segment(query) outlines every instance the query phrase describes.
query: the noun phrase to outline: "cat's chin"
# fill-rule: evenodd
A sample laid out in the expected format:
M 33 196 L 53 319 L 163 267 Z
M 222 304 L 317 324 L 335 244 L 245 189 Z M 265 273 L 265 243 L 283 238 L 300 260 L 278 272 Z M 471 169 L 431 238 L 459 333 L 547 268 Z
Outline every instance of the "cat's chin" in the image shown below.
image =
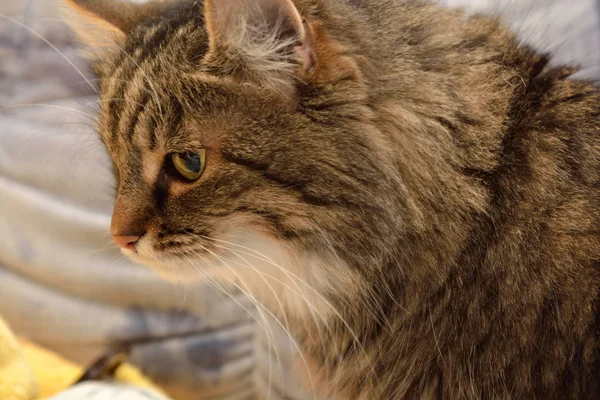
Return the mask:
M 333 311 L 323 294 L 344 290 L 348 293 L 357 293 L 357 278 L 352 275 L 352 270 L 335 258 L 325 258 L 297 250 L 292 246 L 262 233 L 246 230 L 230 236 L 229 245 L 192 257 L 158 253 L 147 243 L 141 243 L 137 252 L 125 249 L 121 251 L 134 262 L 145 266 L 166 280 L 189 283 L 206 280 L 236 288 L 274 310 L 284 309 L 292 315 L 302 318 L 311 318 L 316 313 L 324 318 Z
M 125 255 L 132 261 L 137 264 L 144 266 L 148 268 L 163 278 L 170 281 L 176 282 L 181 281 L 180 271 L 170 263 L 163 261 L 159 261 L 155 259 L 151 259 L 140 255 L 133 251 L 124 249 L 122 252 Z
M 177 256 L 169 255 L 158 257 L 148 257 L 130 250 L 123 249 L 122 253 L 135 263 L 146 267 L 162 278 L 169 281 L 177 283 L 183 282 L 187 283 L 191 283 L 213 279 L 219 276 L 215 268 L 210 266 L 210 261 L 195 260 L 197 262 L 193 263 L 194 260 L 190 260 L 183 259 Z M 206 264 L 201 267 L 200 264 Z

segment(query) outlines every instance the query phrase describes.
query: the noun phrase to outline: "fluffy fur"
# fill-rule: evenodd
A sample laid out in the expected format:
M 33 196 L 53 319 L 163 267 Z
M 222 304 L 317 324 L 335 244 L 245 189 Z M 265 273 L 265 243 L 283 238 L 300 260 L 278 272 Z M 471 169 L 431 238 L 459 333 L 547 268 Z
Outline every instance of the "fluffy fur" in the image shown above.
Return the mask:
M 227 280 L 252 295 L 292 329 L 304 357 L 301 367 L 312 366 L 307 382 L 338 399 L 388 399 L 599 398 L 600 384 L 600 93 L 592 84 L 566 79 L 575 69 L 547 67 L 547 57 L 520 46 L 512 34 L 496 20 L 439 9 L 426 2 L 393 0 L 216 0 L 169 2 L 132 6 L 132 13 L 114 11 L 119 1 L 69 0 L 87 24 L 110 28 L 115 48 L 102 46 L 93 63 L 100 80 L 99 132 L 115 163 L 119 184 L 111 233 L 141 236 L 136 252 L 124 250 L 131 258 L 177 280 L 203 275 Z M 180 180 L 169 166 L 167 154 L 207 148 L 207 166 L 204 175 L 194 184 Z M 97 48 L 98 39 L 87 42 Z

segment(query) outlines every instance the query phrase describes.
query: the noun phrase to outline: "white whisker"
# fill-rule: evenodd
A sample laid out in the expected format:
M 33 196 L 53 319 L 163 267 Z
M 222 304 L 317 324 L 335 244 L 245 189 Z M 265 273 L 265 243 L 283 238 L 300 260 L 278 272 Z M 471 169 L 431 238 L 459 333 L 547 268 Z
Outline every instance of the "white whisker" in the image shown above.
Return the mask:
M 14 104 L 10 105 L 0 108 L 0 111 L 13 108 L 22 107 L 43 107 L 52 108 L 70 111 L 79 114 L 87 116 L 95 120 L 96 115 L 72 108 L 56 105 L 49 104 L 33 103 L 22 103 L 20 104 Z
M 282 365 L 280 356 L 277 347 L 276 339 L 272 330 L 268 323 L 266 317 L 258 306 L 258 301 L 250 293 L 245 291 L 238 285 L 232 282 L 230 283 L 236 287 L 249 299 L 252 301 L 263 322 L 262 324 L 253 313 L 252 313 L 244 306 L 226 291 L 223 287 L 213 280 L 213 284 L 220 288 L 222 292 L 227 295 L 237 304 L 252 317 L 263 330 L 266 335 L 269 355 L 269 392 L 267 398 L 270 397 L 270 393 L 272 382 L 272 349 L 274 350 L 277 361 L 280 366 Z M 203 260 L 207 262 L 214 268 L 218 268 L 214 264 L 207 259 Z M 192 264 L 197 270 L 201 270 L 193 264 Z M 210 251 L 204 247 L 203 250 Z
M 53 44 L 37 32 L 32 29 L 24 24 L 12 18 L 0 13 L 0 17 L 12 22 L 22 27 L 32 34 L 39 38 L 47 44 L 61 56 L 80 76 L 84 79 L 94 92 L 98 92 L 94 86 L 78 67 L 62 52 Z
M 205 238 L 216 241 L 221 242 L 241 248 L 249 251 L 252 253 L 242 252 L 240 250 L 240 253 L 263 260 L 282 271 L 283 273 L 296 279 L 315 294 L 324 304 L 328 306 L 335 315 L 339 318 L 351 335 L 356 345 L 366 354 L 366 353 L 362 344 L 358 338 L 358 336 L 350 326 L 349 324 L 341 314 L 326 298 L 303 279 L 290 271 L 282 267 L 263 254 L 253 249 L 237 244 L 219 239 L 211 238 L 206 236 Z
M 268 393 L 267 398 L 269 398 L 271 393 L 272 385 L 272 376 L 271 347 L 269 344 L 269 361 L 268 384 Z M 221 260 L 222 264 L 227 266 L 226 261 L 232 261 L 220 256 L 213 252 L 208 248 L 204 247 L 205 252 L 206 251 L 218 259 Z M 273 294 L 276 298 L 283 312 L 284 312 L 283 306 L 281 304 L 277 295 L 265 278 L 261 276 L 261 277 L 265 283 L 269 287 Z M 276 349 L 276 355 L 279 366 L 281 366 L 281 361 L 278 353 Z M 241 278 L 236 274 L 241 283 L 242 282 Z M 287 318 L 285 318 L 286 322 L 289 328 L 289 322 L 287 322 Z M 258 309 L 256 310 L 262 315 L 261 311 Z M 275 339 L 273 335 L 273 341 L 275 342 Z M 252 299 L 256 299 L 253 296 Z M 273 334 L 271 331 L 271 336 Z

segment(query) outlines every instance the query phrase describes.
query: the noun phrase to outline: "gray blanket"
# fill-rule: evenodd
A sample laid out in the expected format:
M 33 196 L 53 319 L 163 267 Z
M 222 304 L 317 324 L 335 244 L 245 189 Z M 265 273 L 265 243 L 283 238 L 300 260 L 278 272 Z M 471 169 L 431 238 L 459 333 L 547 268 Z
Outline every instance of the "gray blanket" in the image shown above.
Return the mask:
M 267 337 L 240 305 L 249 306 L 242 295 L 232 300 L 206 286 L 183 287 L 164 282 L 143 268 L 126 261 L 111 243 L 108 231 L 114 190 L 108 158 L 91 129 L 96 108 L 94 92 L 86 79 L 92 79 L 66 28 L 57 18 L 52 0 L 0 0 L 0 12 L 21 21 L 27 28 L 7 19 L 0 19 L 0 313 L 16 331 L 77 361 L 85 364 L 113 343 L 144 338 L 146 343 L 135 347 L 132 360 L 179 399 L 234 398 L 266 398 L 269 364 L 273 364 L 273 393 L 287 392 L 288 398 L 310 398 L 297 389 L 289 366 L 291 357 L 284 336 L 274 323 L 268 326 L 276 332 L 281 366 L 269 351 Z M 594 0 L 509 0 L 443 0 L 446 6 L 466 6 L 472 11 L 480 11 L 502 15 L 528 44 L 556 54 L 556 61 L 583 65 L 578 77 L 600 79 L 600 13 Z
M 65 25 L 57 17 L 53 3 L 41 0 L 24 2 L 1 0 L 0 11 L 22 22 L 26 27 L 7 19 L 0 19 L 0 313 L 17 332 L 80 363 L 88 363 L 115 342 L 143 340 L 146 344 L 134 346 L 132 360 L 178 399 L 231 398 L 260 398 L 261 382 L 268 380 L 267 368 L 264 375 L 256 374 L 256 365 L 269 363 L 265 340 L 256 340 L 257 325 L 241 306 L 252 309 L 243 295 L 233 300 L 204 285 L 185 287 L 165 282 L 143 267 L 128 262 L 112 244 L 108 231 L 114 192 L 109 160 L 92 128 L 96 105 L 92 78 Z M 274 368 L 272 380 L 281 386 L 283 369 Z M 286 345 L 279 352 L 284 366 Z

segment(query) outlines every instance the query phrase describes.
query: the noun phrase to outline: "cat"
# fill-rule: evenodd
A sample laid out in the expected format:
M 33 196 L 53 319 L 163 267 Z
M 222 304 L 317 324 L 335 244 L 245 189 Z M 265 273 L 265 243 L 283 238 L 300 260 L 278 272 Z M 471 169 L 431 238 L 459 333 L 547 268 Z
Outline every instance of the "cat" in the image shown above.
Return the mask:
M 118 186 L 110 233 L 127 256 L 172 280 L 204 279 L 227 283 L 244 291 L 292 331 L 300 350 L 299 370 L 308 368 L 307 385 L 336 399 L 591 399 L 600 397 L 600 92 L 592 83 L 567 79 L 577 68 L 549 65 L 549 57 L 522 45 L 499 20 L 439 8 L 428 1 L 382 0 L 219 0 L 131 3 L 115 0 L 65 0 L 68 20 L 86 44 L 100 87 L 98 131 L 114 163 Z

